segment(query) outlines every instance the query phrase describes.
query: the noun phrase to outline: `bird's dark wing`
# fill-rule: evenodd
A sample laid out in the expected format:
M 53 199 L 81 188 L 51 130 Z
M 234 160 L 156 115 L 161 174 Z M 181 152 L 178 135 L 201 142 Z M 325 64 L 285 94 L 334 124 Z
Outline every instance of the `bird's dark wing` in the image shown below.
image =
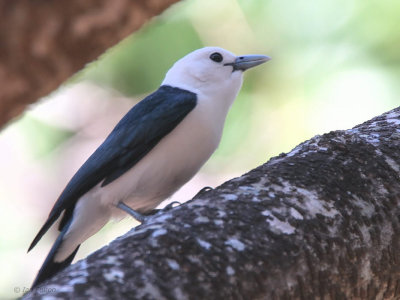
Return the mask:
M 97 184 L 102 182 L 101 186 L 105 186 L 116 179 L 132 167 L 143 157 L 165 136 L 173 130 L 196 105 L 197 97 L 195 93 L 185 90 L 168 86 L 161 86 L 158 90 L 144 99 L 132 108 L 120 121 L 106 139 L 81 167 L 69 182 L 52 209 L 47 220 L 31 244 L 28 251 L 32 249 L 54 222 L 59 218 L 60 214 L 64 211 L 64 215 L 59 227 L 60 231 L 72 216 L 73 210 L 78 199 Z

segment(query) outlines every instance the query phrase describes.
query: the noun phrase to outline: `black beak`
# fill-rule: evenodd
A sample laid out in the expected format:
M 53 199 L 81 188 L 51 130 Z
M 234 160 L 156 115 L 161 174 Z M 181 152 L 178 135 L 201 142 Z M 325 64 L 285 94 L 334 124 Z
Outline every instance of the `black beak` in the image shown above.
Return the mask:
M 244 71 L 248 69 L 264 63 L 272 59 L 268 56 L 260 55 L 244 55 L 246 56 L 241 56 L 237 57 L 233 63 L 228 63 L 224 64 L 227 66 L 231 65 L 233 67 L 233 71 L 239 70 Z

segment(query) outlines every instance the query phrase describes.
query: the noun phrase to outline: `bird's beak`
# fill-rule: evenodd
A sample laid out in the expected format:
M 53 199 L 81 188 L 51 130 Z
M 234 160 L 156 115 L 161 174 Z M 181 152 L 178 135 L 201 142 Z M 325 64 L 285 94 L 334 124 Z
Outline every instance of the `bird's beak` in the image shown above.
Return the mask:
M 224 65 L 229 65 L 233 66 L 233 71 L 239 70 L 244 71 L 248 69 L 264 63 L 272 59 L 268 56 L 262 55 L 244 55 L 246 56 L 241 56 L 237 57 L 233 63 L 228 63 Z

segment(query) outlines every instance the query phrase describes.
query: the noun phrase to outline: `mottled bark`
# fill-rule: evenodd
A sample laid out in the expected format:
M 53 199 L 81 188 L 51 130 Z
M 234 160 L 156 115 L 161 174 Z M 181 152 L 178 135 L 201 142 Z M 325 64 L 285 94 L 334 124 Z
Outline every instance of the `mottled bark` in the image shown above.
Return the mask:
M 26 106 L 51 92 L 72 75 L 83 68 L 85 64 L 94 60 L 101 54 L 144 24 L 149 18 L 160 13 L 170 5 L 179 0 L 71 0 L 0 0 L 0 126 L 22 112 Z
M 301 144 L 288 154 L 282 154 L 239 178 L 228 181 L 213 191 L 207 192 L 176 208 L 149 218 L 146 222 L 85 259 L 74 264 L 28 295 L 27 300 L 46 294 L 62 298 L 129 299 L 400 299 L 400 291 L 400 107 L 394 110 L 347 131 L 337 131 L 315 137 Z

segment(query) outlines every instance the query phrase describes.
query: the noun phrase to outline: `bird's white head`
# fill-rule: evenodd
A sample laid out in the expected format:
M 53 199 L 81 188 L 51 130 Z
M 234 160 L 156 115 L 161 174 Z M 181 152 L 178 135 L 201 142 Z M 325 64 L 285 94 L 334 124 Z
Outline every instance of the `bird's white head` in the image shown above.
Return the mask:
M 226 94 L 225 97 L 229 101 L 233 101 L 241 87 L 242 81 L 243 71 L 250 68 L 263 63 L 271 59 L 267 56 L 259 55 L 253 55 L 237 56 L 230 52 L 224 49 L 216 47 L 206 47 L 194 51 L 177 61 L 167 73 L 162 85 L 168 85 L 188 90 L 206 96 Z

